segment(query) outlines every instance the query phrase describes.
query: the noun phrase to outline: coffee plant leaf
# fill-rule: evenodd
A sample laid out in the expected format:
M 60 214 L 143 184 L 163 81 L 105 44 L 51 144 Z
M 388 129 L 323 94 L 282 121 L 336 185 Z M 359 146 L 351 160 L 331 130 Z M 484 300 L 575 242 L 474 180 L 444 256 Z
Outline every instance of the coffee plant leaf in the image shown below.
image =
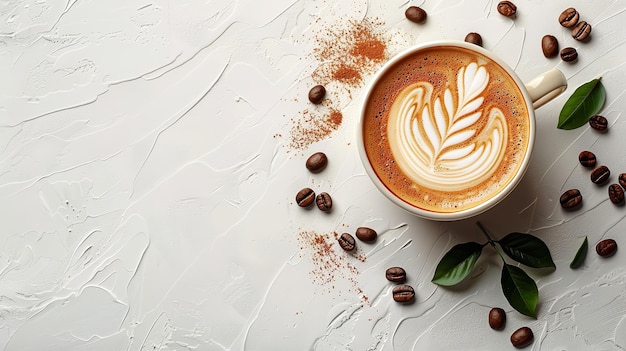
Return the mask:
M 587 123 L 591 117 L 599 112 L 603 106 L 606 98 L 606 94 L 605 89 L 600 79 L 595 79 L 584 84 L 577 88 L 564 105 L 560 113 L 557 128 L 567 130 L 575 129 L 582 126 Z
M 446 253 L 440 261 L 435 271 L 432 281 L 434 283 L 443 286 L 452 286 L 457 284 L 466 278 L 472 271 L 476 262 L 480 256 L 484 245 L 474 242 L 469 242 L 467 243 L 457 244 Z
M 584 240 L 581 245 L 577 251 L 575 256 L 571 262 L 570 264 L 570 268 L 575 269 L 581 266 L 584 262 L 587 254 L 588 248 L 588 240 L 586 236 L 585 236 Z
M 536 318 L 536 308 L 538 300 L 538 289 L 536 284 L 533 279 L 526 274 L 521 268 L 508 264 L 504 264 L 502 269 L 501 282 L 502 291 L 510 305 L 516 310 L 522 314 L 531 317 Z
M 540 239 L 530 234 L 522 233 L 511 233 L 497 241 L 500 245 L 504 253 L 514 260 L 527 266 L 534 268 L 556 268 L 555 264 L 552 259 L 549 249 L 545 243 Z

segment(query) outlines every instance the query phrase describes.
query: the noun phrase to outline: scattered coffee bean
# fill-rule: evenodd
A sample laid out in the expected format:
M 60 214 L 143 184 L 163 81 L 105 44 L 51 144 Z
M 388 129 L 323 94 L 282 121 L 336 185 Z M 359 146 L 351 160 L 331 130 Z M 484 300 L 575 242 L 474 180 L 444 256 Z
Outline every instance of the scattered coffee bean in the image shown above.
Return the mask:
M 577 40 L 580 41 L 587 39 L 591 32 L 592 28 L 590 24 L 585 21 L 581 21 L 573 28 L 572 33 L 572 37 Z
M 606 131 L 608 127 L 608 121 L 604 116 L 598 115 L 594 115 L 589 119 L 589 123 L 592 128 L 599 131 Z
M 361 241 L 368 242 L 375 241 L 377 238 L 377 232 L 374 230 L 370 228 L 366 227 L 361 227 L 357 228 L 356 233 L 357 238 L 361 240 Z
M 611 239 L 605 239 L 599 242 L 598 242 L 596 246 L 596 253 L 602 257 L 608 257 L 612 256 L 616 253 L 617 249 L 617 244 L 615 240 Z
M 301 207 L 308 207 L 312 205 L 315 199 L 315 192 L 310 188 L 303 188 L 298 192 L 296 196 L 296 200 L 297 204 Z
M 332 208 L 332 200 L 331 196 L 327 193 L 325 192 L 321 192 L 323 193 L 318 194 L 316 200 L 317 207 L 321 210 L 325 212 L 329 212 Z
M 416 23 L 420 24 L 425 22 L 427 18 L 427 14 L 426 11 L 419 7 L 415 6 L 409 6 L 405 11 L 405 15 L 407 19 L 415 23 Z
M 404 269 L 400 267 L 391 267 L 386 270 L 386 271 L 385 275 L 387 280 L 397 283 L 404 283 L 406 280 L 406 273 Z
M 559 47 L 558 40 L 552 35 L 546 35 L 542 37 L 542 39 L 541 44 L 543 53 L 546 58 L 549 58 L 557 56 L 559 52 Z
M 506 322 L 506 315 L 505 311 L 501 308 L 492 308 L 489 313 L 489 324 L 492 329 L 496 330 L 500 330 L 504 329 Z
M 579 18 L 579 14 L 577 10 L 573 8 L 570 7 L 565 10 L 560 14 L 559 18 L 559 22 L 563 27 L 570 28 L 575 26 L 578 22 Z
M 578 54 L 575 48 L 571 47 L 566 47 L 560 51 L 560 56 L 563 61 L 568 62 L 572 62 L 576 60 L 578 56 Z
M 608 167 L 606 166 L 600 166 L 596 168 L 591 172 L 591 180 L 594 184 L 598 184 L 599 185 L 603 184 L 609 179 L 610 175 L 610 171 Z
M 534 335 L 531 329 L 527 327 L 521 327 L 512 333 L 510 340 L 513 346 L 517 348 L 522 348 L 527 346 L 531 344 L 534 339 Z
M 397 302 L 404 303 L 408 303 L 413 301 L 415 297 L 415 293 L 414 288 L 408 285 L 400 285 L 395 287 L 394 287 L 392 291 L 393 299 Z
M 348 233 L 344 233 L 338 238 L 338 242 L 340 246 L 340 247 L 346 251 L 352 251 L 354 250 L 356 246 L 356 242 L 353 236 Z
M 323 100 L 326 94 L 326 90 L 324 86 L 320 85 L 316 85 L 309 91 L 308 96 L 309 100 L 314 104 L 320 104 Z
M 620 204 L 624 202 L 625 197 L 623 188 L 618 184 L 614 183 L 616 184 L 611 184 L 608 189 L 609 198 L 612 203 L 616 204 Z
M 326 154 L 322 152 L 316 152 L 309 157 L 306 162 L 306 168 L 313 173 L 318 173 L 325 169 L 327 165 L 328 161 Z
M 514 4 L 510 1 L 500 1 L 497 6 L 497 11 L 502 15 L 508 17 L 513 16 L 516 14 L 517 8 L 515 4 Z
M 576 208 L 582 204 L 582 195 L 578 189 L 571 189 L 564 192 L 560 197 L 560 203 L 563 208 L 568 209 L 572 209 Z
M 474 44 L 482 47 L 483 44 L 481 35 L 477 33 L 473 32 L 471 32 L 467 34 L 464 40 L 466 42 Z
M 619 173 L 618 180 L 619 184 L 626 190 L 626 173 L 621 173 L 620 175 Z
M 582 151 L 579 155 L 579 161 L 582 166 L 586 167 L 591 168 L 595 167 L 596 163 L 596 157 L 594 153 L 590 151 Z

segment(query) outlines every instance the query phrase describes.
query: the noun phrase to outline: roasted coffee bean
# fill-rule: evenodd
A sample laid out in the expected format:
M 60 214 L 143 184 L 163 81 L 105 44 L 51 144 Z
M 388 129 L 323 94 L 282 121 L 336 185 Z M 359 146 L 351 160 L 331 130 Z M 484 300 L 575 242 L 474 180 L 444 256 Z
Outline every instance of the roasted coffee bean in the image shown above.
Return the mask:
M 582 195 L 578 189 L 571 189 L 564 192 L 560 197 L 560 203 L 563 208 L 568 209 L 572 209 L 576 208 L 582 204 Z
M 326 154 L 322 152 L 316 152 L 309 157 L 306 162 L 306 168 L 313 173 L 318 173 L 325 169 L 327 165 L 328 161 Z
M 620 175 L 619 173 L 618 180 L 619 184 L 626 190 L 626 173 L 621 173 Z
M 377 232 L 374 230 L 370 228 L 366 227 L 360 227 L 356 229 L 356 237 L 362 241 L 368 242 L 375 241 L 377 238 Z
M 608 257 L 612 256 L 616 253 L 617 249 L 617 244 L 615 240 L 611 239 L 604 239 L 596 244 L 596 253 L 602 257 Z
M 579 155 L 578 159 L 579 159 L 580 164 L 585 167 L 591 168 L 595 167 L 596 163 L 596 157 L 594 153 L 590 151 L 582 151 Z
M 489 324 L 491 328 L 496 330 L 500 330 L 504 329 L 506 322 L 506 315 L 505 311 L 501 308 L 492 308 L 489 313 Z
M 546 58 L 549 58 L 557 56 L 559 52 L 559 46 L 557 38 L 552 35 L 546 35 L 542 37 L 541 45 L 543 53 Z
M 312 88 L 311 89 L 308 94 L 309 101 L 313 103 L 314 104 L 320 104 L 323 100 L 326 94 L 326 90 L 324 86 L 320 85 L 317 85 Z
M 517 348 L 522 348 L 527 346 L 531 344 L 534 339 L 534 335 L 531 329 L 527 327 L 521 327 L 512 333 L 510 340 L 513 346 Z
M 308 207 L 312 205 L 315 200 L 316 195 L 314 191 L 310 188 L 303 188 L 298 192 L 296 196 L 296 200 L 297 204 L 301 207 Z
M 573 28 L 572 33 L 572 37 L 577 40 L 580 41 L 587 39 L 591 32 L 592 28 L 590 24 L 585 21 L 581 21 Z
M 502 15 L 508 17 L 513 16 L 516 14 L 517 8 L 515 4 L 514 4 L 510 1 L 500 1 L 497 6 L 497 11 Z
M 618 184 L 614 183 L 616 184 L 611 184 L 608 189 L 609 198 L 612 203 L 616 204 L 620 204 L 624 202 L 625 197 L 623 188 Z
M 325 192 L 321 192 L 323 193 L 318 194 L 316 200 L 317 207 L 321 210 L 325 212 L 329 212 L 332 208 L 332 200 L 331 196 L 327 193 Z
M 573 8 L 570 7 L 565 10 L 560 14 L 559 18 L 559 22 L 563 27 L 570 28 L 575 26 L 578 22 L 579 18 L 579 14 L 577 10 Z
M 427 14 L 426 11 L 419 7 L 415 6 L 409 6 L 405 11 L 405 15 L 407 19 L 415 23 L 416 23 L 420 24 L 425 22 L 427 18 Z
M 598 115 L 594 115 L 589 119 L 589 123 L 592 128 L 599 131 L 606 131 L 608 127 L 608 121 L 604 116 Z
M 578 56 L 578 54 L 575 48 L 571 47 L 566 47 L 560 51 L 560 56 L 563 61 L 568 62 L 572 62 L 576 60 Z
M 606 166 L 600 166 L 596 168 L 591 172 L 591 180 L 594 184 L 598 184 L 599 185 L 603 184 L 609 179 L 610 175 L 610 171 L 608 167 Z
M 339 242 L 340 247 L 346 251 L 352 251 L 354 250 L 356 246 L 356 242 L 354 238 L 351 234 L 347 233 L 343 233 L 338 239 L 338 244 Z
M 400 285 L 395 287 L 394 287 L 392 291 L 393 298 L 396 302 L 407 303 L 411 302 L 415 299 L 415 293 L 414 288 L 408 285 Z
M 482 38 L 480 34 L 473 32 L 471 32 L 467 34 L 464 40 L 466 42 L 474 44 L 482 47 L 483 43 Z
M 406 280 L 406 273 L 404 269 L 400 267 L 391 267 L 386 270 L 386 271 L 385 275 L 387 280 L 397 283 L 404 283 Z

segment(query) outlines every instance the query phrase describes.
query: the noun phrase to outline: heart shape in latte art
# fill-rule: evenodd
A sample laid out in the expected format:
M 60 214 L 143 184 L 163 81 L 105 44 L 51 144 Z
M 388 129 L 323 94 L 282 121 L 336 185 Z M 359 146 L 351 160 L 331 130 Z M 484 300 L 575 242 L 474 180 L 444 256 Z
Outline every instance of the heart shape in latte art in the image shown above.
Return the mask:
M 427 188 L 444 191 L 459 191 L 477 185 L 491 177 L 497 169 L 504 155 L 507 141 L 507 121 L 501 110 L 495 107 L 484 106 L 485 97 L 481 95 L 489 83 L 489 74 L 484 67 L 473 62 L 458 71 L 456 86 L 447 87 L 441 96 L 433 96 L 434 86 L 427 82 L 418 82 L 410 85 L 403 89 L 393 103 L 390 110 L 387 130 L 391 149 L 395 160 L 402 171 L 415 183 Z

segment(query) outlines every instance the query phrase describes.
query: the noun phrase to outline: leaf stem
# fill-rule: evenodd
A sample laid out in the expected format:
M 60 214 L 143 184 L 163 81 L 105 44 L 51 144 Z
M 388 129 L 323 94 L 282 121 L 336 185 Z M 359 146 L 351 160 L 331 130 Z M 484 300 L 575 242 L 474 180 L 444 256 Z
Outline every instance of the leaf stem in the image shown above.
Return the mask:
M 488 242 L 493 248 L 500 257 L 505 265 L 506 263 L 504 257 L 500 251 L 495 244 L 497 242 L 493 240 L 489 234 L 488 230 L 478 221 L 477 220 L 476 224 L 487 238 Z

